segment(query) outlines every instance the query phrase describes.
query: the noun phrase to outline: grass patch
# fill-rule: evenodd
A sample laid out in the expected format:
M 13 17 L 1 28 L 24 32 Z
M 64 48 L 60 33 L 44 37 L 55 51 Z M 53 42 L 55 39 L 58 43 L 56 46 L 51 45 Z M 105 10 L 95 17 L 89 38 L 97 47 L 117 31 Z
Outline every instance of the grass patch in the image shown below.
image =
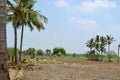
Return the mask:
M 79 56 L 81 57 L 77 56 L 76 57 L 70 56 L 45 56 L 44 58 L 48 60 L 83 60 L 81 61 L 87 60 L 87 58 L 83 56 Z

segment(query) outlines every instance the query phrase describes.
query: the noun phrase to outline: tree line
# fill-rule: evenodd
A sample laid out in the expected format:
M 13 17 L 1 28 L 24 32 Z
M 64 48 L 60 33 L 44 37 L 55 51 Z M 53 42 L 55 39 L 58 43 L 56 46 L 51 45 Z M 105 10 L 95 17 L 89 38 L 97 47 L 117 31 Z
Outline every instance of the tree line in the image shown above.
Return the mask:
M 44 55 L 51 56 L 65 56 L 66 54 L 66 50 L 64 48 L 60 47 L 55 47 L 53 50 L 49 49 L 47 49 L 44 51 L 41 49 L 36 50 L 35 48 L 29 48 L 25 50 L 23 50 L 21 56 L 23 56 L 23 59 L 25 56 L 29 56 L 31 58 L 35 58 L 37 56 L 46 56 Z M 10 47 L 7 48 L 7 49 L 9 56 L 9 61 L 15 62 L 14 61 L 14 56 L 15 58 L 14 53 L 14 48 Z M 20 50 L 17 48 L 17 53 L 19 53 Z M 19 56 L 20 55 L 18 55 L 18 56 Z

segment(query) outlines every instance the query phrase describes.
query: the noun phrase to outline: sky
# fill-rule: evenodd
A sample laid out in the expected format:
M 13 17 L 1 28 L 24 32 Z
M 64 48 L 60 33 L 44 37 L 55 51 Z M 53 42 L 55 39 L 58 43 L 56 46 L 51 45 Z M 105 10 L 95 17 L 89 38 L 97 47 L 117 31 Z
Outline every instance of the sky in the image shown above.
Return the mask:
M 110 35 L 114 37 L 115 40 L 116 41 L 111 44 L 111 50 L 114 50 L 116 53 L 118 44 L 120 44 L 120 39 L 119 35 L 120 31 L 120 7 L 120 0 L 36 0 L 36 3 L 34 7 L 35 10 L 40 10 L 42 14 L 46 16 L 48 19 L 48 23 L 43 25 L 45 25 L 45 30 L 40 31 L 40 33 L 37 29 L 33 29 L 35 30 L 31 32 L 27 25 L 25 28 L 24 35 L 23 49 L 26 49 L 32 47 L 38 49 L 43 49 L 44 51 L 47 49 L 51 49 L 51 50 L 55 47 L 62 47 L 66 49 L 67 53 L 85 53 L 85 52 L 90 49 L 86 47 L 85 43 L 90 39 L 96 36 L 97 35 L 103 36 Z M 7 43 L 8 47 L 13 47 L 14 45 L 14 34 L 13 29 L 11 23 L 8 23 L 7 26 Z M 19 28 L 18 31 L 18 47 L 19 49 L 20 39 L 20 34 L 21 28 Z

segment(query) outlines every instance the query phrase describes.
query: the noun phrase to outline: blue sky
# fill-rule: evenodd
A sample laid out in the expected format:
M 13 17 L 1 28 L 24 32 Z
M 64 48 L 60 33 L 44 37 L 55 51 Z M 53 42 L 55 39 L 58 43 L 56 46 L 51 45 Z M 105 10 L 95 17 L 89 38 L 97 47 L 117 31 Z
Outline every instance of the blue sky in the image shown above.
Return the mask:
M 46 50 L 47 48 L 52 49 L 55 47 L 64 47 L 67 51 L 69 53 L 85 53 L 88 49 L 85 44 L 87 40 L 96 36 L 97 35 L 101 35 L 105 36 L 110 34 L 111 35 L 115 38 L 116 41 L 111 45 L 111 49 L 117 52 L 117 47 L 120 42 L 119 34 L 120 32 L 120 8 L 120 0 L 35 0 L 37 1 L 35 6 L 34 9 L 36 10 L 40 10 L 48 19 L 48 24 L 45 24 L 45 30 L 40 32 L 39 32 L 35 29 L 32 33 L 26 25 L 24 36 L 23 49 L 26 49 L 30 47 L 33 47 L 37 49 L 41 49 Z M 12 47 L 14 44 L 14 37 L 12 25 L 9 23 L 7 26 L 7 41 L 8 47 Z M 20 36 L 20 29 L 18 29 L 18 46 L 19 48 Z

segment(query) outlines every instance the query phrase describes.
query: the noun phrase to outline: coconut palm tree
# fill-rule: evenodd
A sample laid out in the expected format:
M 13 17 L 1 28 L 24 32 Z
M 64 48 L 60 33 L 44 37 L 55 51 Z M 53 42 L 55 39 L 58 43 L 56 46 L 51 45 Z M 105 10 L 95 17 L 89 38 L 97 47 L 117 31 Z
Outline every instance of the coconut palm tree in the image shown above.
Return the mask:
M 98 35 L 96 35 L 95 42 L 95 48 L 98 53 L 99 56 L 100 53 L 100 36 Z
M 90 48 L 90 52 L 94 47 L 94 39 L 93 38 L 89 40 L 88 40 L 86 44 L 87 47 Z
M 95 46 L 94 38 L 91 38 L 91 39 L 87 41 L 86 45 L 89 49 L 90 47 L 90 51 L 88 51 L 88 59 L 91 60 L 92 58 L 92 54 L 95 54 L 93 52 L 94 50 L 93 49 Z
M 110 50 L 110 47 L 111 43 L 115 41 L 114 39 L 115 38 L 110 35 L 105 36 L 107 37 L 107 41 L 108 49 L 108 54 Z
M 31 32 L 34 28 L 35 26 L 40 32 L 40 30 L 45 28 L 43 24 L 43 23 L 47 23 L 47 18 L 43 15 L 40 13 L 40 11 L 35 10 L 37 11 L 33 10 L 33 9 L 35 2 L 35 0 L 19 0 L 18 4 L 16 1 L 16 5 L 17 3 L 19 7 L 20 5 L 19 9 L 20 7 L 19 12 L 20 13 L 22 13 L 18 16 L 21 18 L 19 18 L 17 23 L 17 27 L 22 26 L 21 33 L 20 47 L 19 58 L 20 62 L 21 60 L 21 54 L 22 50 L 23 38 L 24 30 L 24 26 L 28 25 L 31 30 Z M 12 15 L 8 16 L 8 19 L 12 19 L 10 18 L 14 15 L 10 16 Z
M 9 75 L 9 73 L 7 63 L 8 56 L 7 51 L 6 37 L 6 0 L 0 0 L 0 80 L 10 80 Z
M 45 28 L 43 24 L 43 23 L 47 23 L 47 18 L 43 15 L 39 12 L 41 11 L 35 10 L 33 10 L 33 9 L 35 2 L 34 0 L 23 0 L 21 1 L 22 7 L 23 5 L 21 12 L 22 10 L 22 14 L 21 17 L 23 17 L 19 20 L 18 25 L 18 26 L 22 26 L 21 33 L 20 49 L 20 54 L 19 52 L 20 58 L 19 59 L 21 62 L 21 56 L 23 41 L 24 27 L 24 26 L 28 25 L 28 26 L 31 30 L 31 32 L 34 28 L 35 27 L 36 27 L 38 31 L 46 29 Z
M 20 0 L 14 0 L 14 1 L 16 4 L 13 3 L 8 0 L 7 1 L 7 12 L 8 10 L 7 20 L 8 22 L 11 21 L 14 29 L 14 50 L 15 60 L 15 64 L 19 63 L 18 62 L 17 53 L 17 27 L 19 26 L 17 26 L 19 19 L 21 19 L 20 15 L 22 14 L 21 9 Z
M 101 62 L 103 59 L 103 53 L 105 53 L 106 49 L 105 47 L 107 43 L 106 37 L 102 36 L 100 38 L 100 45 L 101 57 Z

